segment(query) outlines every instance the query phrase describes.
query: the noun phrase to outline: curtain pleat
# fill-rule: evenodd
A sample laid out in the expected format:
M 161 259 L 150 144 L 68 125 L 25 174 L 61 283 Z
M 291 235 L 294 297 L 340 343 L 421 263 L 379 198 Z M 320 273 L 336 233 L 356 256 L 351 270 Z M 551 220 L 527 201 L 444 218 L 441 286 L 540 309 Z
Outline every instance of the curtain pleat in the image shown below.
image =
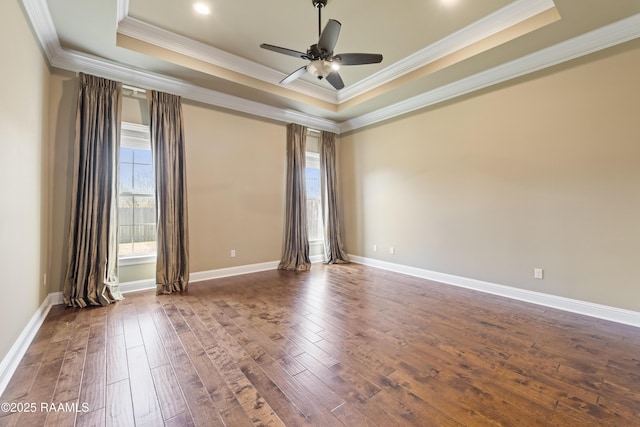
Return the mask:
M 167 294 L 187 290 L 189 275 L 189 253 L 185 148 L 181 101 L 181 97 L 154 91 L 148 91 L 150 132 L 156 185 L 157 227 L 157 255 L 156 272 L 157 294 Z
M 305 171 L 306 155 L 305 149 L 306 139 L 306 127 L 296 124 L 288 124 L 287 129 L 287 171 L 285 225 L 282 258 L 278 270 L 303 271 L 309 270 L 311 265 L 309 254 L 309 248 L 307 224 L 306 175 Z
M 337 189 L 336 157 L 335 140 L 336 135 L 330 132 L 322 131 L 319 140 L 319 153 L 320 169 L 322 216 L 324 236 L 324 262 L 329 264 L 344 263 L 349 263 L 349 258 L 343 246 L 341 236 L 341 220 L 338 202 Z
M 63 289 L 63 300 L 66 305 L 76 307 L 85 307 L 89 305 L 106 305 L 122 298 L 118 282 L 117 202 L 118 196 L 118 170 L 121 116 L 121 84 L 113 81 L 80 73 L 79 78 L 79 87 L 74 145 L 74 161 L 67 269 Z

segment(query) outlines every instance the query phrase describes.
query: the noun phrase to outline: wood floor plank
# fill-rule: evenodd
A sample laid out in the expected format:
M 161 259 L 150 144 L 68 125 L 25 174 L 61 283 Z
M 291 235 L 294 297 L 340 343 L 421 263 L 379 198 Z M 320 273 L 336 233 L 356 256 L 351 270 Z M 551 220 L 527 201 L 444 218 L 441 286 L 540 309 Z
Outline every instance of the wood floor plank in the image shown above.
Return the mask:
M 171 366 L 167 364 L 152 369 L 152 375 L 163 418 L 165 422 L 178 416 L 186 413 L 188 418 L 191 419 L 188 408 L 183 396 L 182 391 Z
M 165 421 L 165 427 L 189 427 L 196 426 L 192 418 L 189 413 L 182 413 L 173 418 Z
M 106 390 L 105 423 L 106 427 L 122 427 L 135 425 L 135 421 L 133 411 L 132 397 L 130 391 L 129 379 L 124 379 L 107 385 Z
M 127 349 L 139 346 L 143 344 L 143 340 L 139 324 L 135 306 L 132 302 L 128 301 L 123 305 L 122 315 L 123 329 L 125 337 L 125 344 Z
M 227 426 L 242 427 L 250 427 L 254 426 L 254 422 L 260 425 L 258 420 L 253 421 L 240 405 L 239 405 L 232 408 L 225 410 L 221 413 L 223 419 Z
M 75 401 L 79 398 L 80 386 L 82 380 L 89 336 L 89 322 L 77 324 L 68 346 L 66 350 L 52 402 L 55 403 L 71 401 Z
M 106 422 L 105 415 L 105 408 L 104 407 L 90 412 L 82 413 L 78 414 L 76 421 L 76 427 L 104 427 Z
M 314 391 L 307 389 L 276 362 L 269 362 L 260 366 L 272 380 L 303 413 L 305 418 L 315 425 L 337 425 L 341 424 L 337 418 L 328 410 L 324 408 L 316 401 Z
M 237 346 L 227 347 L 217 342 L 214 336 L 207 330 L 203 321 L 185 301 L 189 298 L 176 298 L 176 305 L 191 330 L 182 333 L 181 338 L 200 376 L 207 385 L 213 400 L 218 402 L 217 407 L 219 411 L 227 413 L 236 406 L 240 405 L 253 422 L 265 425 L 281 425 L 280 421 L 273 410 L 243 373 L 237 363 L 239 357 L 248 358 L 248 354 L 243 353 Z M 217 326 L 208 312 L 200 312 L 206 322 Z M 217 337 L 223 342 L 231 342 L 231 337 L 226 334 Z M 230 359 L 229 352 L 234 353 L 235 361 Z M 232 391 L 232 396 L 226 391 Z M 195 304 L 197 311 L 199 304 Z
M 152 312 L 151 314 L 148 304 L 142 302 L 136 305 L 138 321 L 143 339 L 143 343 L 146 350 L 149 366 L 152 369 L 168 364 L 169 360 L 164 347 L 153 322 Z
M 86 404 L 90 411 L 94 412 L 105 407 L 106 399 L 106 350 L 90 352 L 86 354 L 86 358 L 84 362 L 84 367 L 82 381 L 80 387 L 80 391 L 79 402 Z
M 0 413 L 0 426 L 67 425 L 90 426 L 126 425 L 205 426 L 285 425 L 290 426 L 457 426 L 635 426 L 640 418 L 640 329 L 355 264 L 331 266 L 314 264 L 309 272 L 299 273 L 274 270 L 190 284 L 189 292 L 157 296 L 153 290 L 133 293 L 114 305 L 82 309 L 53 306 L 11 379 L 0 402 L 87 403 L 89 411 L 37 411 L 33 413 Z
M 78 400 L 66 402 L 62 402 L 55 400 L 53 405 L 49 406 L 46 420 L 43 426 L 46 427 L 74 426 L 76 422 L 76 417 L 81 411 Z
M 129 373 L 128 366 L 126 362 L 127 358 L 125 335 L 123 334 L 113 335 L 108 337 L 106 348 L 106 381 L 107 385 L 122 381 L 129 378 Z
M 127 349 L 127 359 L 130 376 L 131 397 L 133 408 L 135 423 L 138 426 L 156 426 L 162 424 L 163 420 L 151 373 L 147 359 L 145 348 L 141 345 Z
M 188 332 L 189 328 L 181 317 L 174 305 L 166 301 L 163 305 L 157 304 L 153 311 L 155 323 L 166 350 L 182 393 L 188 406 L 194 422 L 198 426 L 224 426 L 223 422 L 218 411 L 189 358 L 177 333 L 176 325 L 181 325 L 178 329 L 183 332 Z
M 64 334 L 55 334 L 46 350 L 51 351 L 45 356 L 40 366 L 32 387 L 23 399 L 18 400 L 18 402 L 36 403 L 36 408 L 35 412 L 22 412 L 16 419 L 16 425 L 41 425 L 45 423 L 48 413 L 42 410 L 39 404 L 44 403 L 52 402 L 52 400 L 64 360 L 64 355 L 69 344 L 72 329 L 70 324 L 66 322 L 63 324 L 58 323 L 56 327 L 63 330 Z M 54 338 L 58 340 L 61 336 L 70 337 L 65 341 L 53 341 Z M 2 398 L 0 401 L 6 401 Z

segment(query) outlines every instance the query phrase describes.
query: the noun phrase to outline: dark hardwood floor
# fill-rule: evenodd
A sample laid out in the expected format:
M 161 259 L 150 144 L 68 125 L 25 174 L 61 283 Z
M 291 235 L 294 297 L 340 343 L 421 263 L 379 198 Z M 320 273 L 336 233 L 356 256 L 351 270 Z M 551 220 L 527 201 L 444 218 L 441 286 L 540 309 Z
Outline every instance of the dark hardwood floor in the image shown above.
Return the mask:
M 192 284 L 186 295 L 156 296 L 152 290 L 127 294 L 126 299 L 109 307 L 85 309 L 53 308 L 0 400 L 15 405 L 35 405 L 35 412 L 0 412 L 0 425 L 35 426 L 161 426 L 277 426 L 398 426 L 403 425 L 426 426 L 640 426 L 640 329 L 555 310 L 353 264 L 336 266 L 314 265 L 310 273 L 265 272 Z

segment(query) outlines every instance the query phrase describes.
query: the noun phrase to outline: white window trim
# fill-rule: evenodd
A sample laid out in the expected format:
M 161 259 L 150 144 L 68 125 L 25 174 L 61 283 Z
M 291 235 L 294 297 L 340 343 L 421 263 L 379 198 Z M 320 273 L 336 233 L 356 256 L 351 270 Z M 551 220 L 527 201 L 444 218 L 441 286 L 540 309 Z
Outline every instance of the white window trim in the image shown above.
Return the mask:
M 146 264 L 156 263 L 157 259 L 157 254 L 148 254 L 150 255 L 138 256 L 125 256 L 119 257 L 118 262 L 118 266 L 126 266 Z
M 150 139 L 150 131 L 147 125 L 138 124 L 126 122 L 121 122 L 121 146 L 137 149 L 149 149 Z M 157 253 L 152 254 L 142 255 L 135 255 L 119 256 L 118 261 L 118 266 L 127 266 L 145 264 L 155 263 L 157 259 Z M 122 193 L 126 195 L 138 195 L 138 193 Z
M 305 151 L 306 159 L 306 167 L 311 168 L 318 169 L 320 168 L 319 157 L 319 153 L 310 151 Z M 324 239 L 312 239 L 314 240 L 309 239 L 308 241 L 310 246 L 324 246 Z M 308 134 L 316 131 L 319 135 L 319 131 L 308 130 Z

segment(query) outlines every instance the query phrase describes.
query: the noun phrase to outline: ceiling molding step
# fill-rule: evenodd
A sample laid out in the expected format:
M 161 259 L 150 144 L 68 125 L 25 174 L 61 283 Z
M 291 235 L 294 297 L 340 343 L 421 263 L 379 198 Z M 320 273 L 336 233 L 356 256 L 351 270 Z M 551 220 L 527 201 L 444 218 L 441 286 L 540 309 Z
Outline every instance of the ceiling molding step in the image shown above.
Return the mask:
M 632 16 L 523 57 L 441 87 L 367 114 L 340 123 L 340 133 L 348 132 L 448 100 L 484 88 L 543 69 L 604 49 L 635 39 L 640 37 L 640 13 Z
M 345 102 L 422 67 L 452 54 L 460 50 L 555 7 L 553 0 L 518 0 L 492 13 L 420 50 L 356 83 L 338 92 L 338 103 Z
M 45 0 L 22 0 L 23 7 L 28 16 L 35 33 L 50 64 L 53 58 L 61 54 L 62 50 L 55 27 Z
M 129 7 L 129 0 L 117 0 L 117 6 L 116 25 L 117 27 L 118 23 L 125 19 L 128 15 Z
M 287 75 L 281 72 L 206 44 L 163 29 L 135 18 L 127 17 L 118 23 L 117 32 L 126 36 L 217 66 L 269 83 L 277 85 Z M 320 100 L 336 104 L 338 99 L 335 91 L 323 88 L 303 80 L 299 80 L 288 85 L 287 88 Z
M 63 49 L 60 44 L 45 0 L 21 0 L 39 42 L 51 66 L 75 72 L 84 72 L 115 80 L 138 87 L 158 90 L 179 95 L 188 99 L 219 107 L 287 123 L 294 122 L 316 129 L 340 133 L 348 132 L 457 97 L 493 85 L 570 60 L 640 37 L 640 13 L 558 44 L 431 91 L 418 95 L 406 100 L 354 118 L 341 123 L 295 111 L 285 110 L 211 90 L 205 89 L 183 81 L 152 73 L 133 69 L 90 55 Z M 118 0 L 118 7 L 128 4 L 128 0 Z
M 182 96 L 188 99 L 212 105 L 287 123 L 293 121 L 314 128 L 338 133 L 339 129 L 338 124 L 333 121 L 304 114 L 273 107 L 214 91 L 201 88 L 175 79 L 171 79 L 161 75 L 136 70 L 113 63 L 103 59 L 86 54 L 63 49 L 60 44 L 45 0 L 22 0 L 23 4 L 35 33 L 43 49 L 49 63 L 53 67 L 74 72 L 83 72 L 120 81 L 124 83 L 145 88 L 158 90 Z M 128 10 L 128 0 L 118 0 L 119 9 L 126 1 L 127 7 L 121 10 Z
M 250 100 L 207 89 L 176 79 L 144 71 L 137 70 L 82 53 L 69 50 L 64 50 L 62 54 L 55 58 L 51 65 L 57 68 L 78 72 L 82 72 L 118 81 L 130 85 L 141 88 L 161 91 L 177 95 L 187 99 L 226 109 L 287 123 L 292 121 L 312 128 L 338 133 L 339 129 L 338 124 L 334 121 L 270 106 Z

